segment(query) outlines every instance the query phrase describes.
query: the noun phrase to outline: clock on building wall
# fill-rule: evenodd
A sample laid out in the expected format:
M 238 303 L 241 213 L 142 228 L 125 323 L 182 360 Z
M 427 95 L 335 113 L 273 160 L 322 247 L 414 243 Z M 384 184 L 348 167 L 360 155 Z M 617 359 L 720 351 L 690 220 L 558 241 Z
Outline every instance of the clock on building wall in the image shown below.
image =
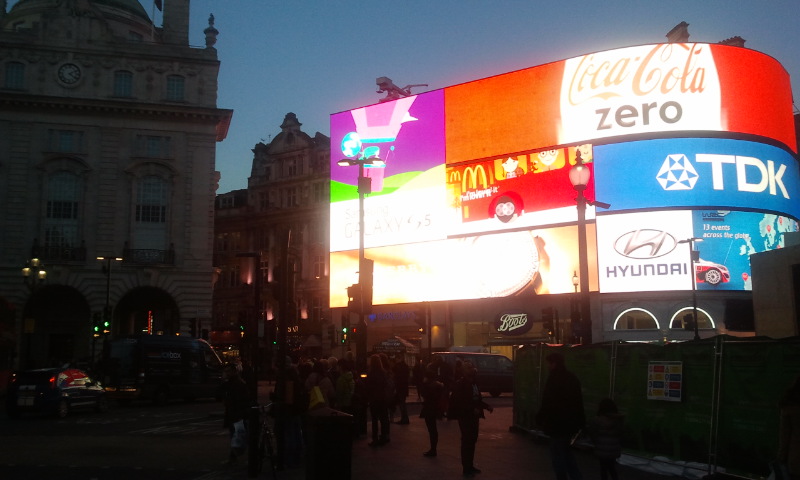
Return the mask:
M 82 76 L 82 72 L 79 66 L 73 63 L 64 63 L 58 68 L 57 75 L 58 80 L 63 84 L 69 86 L 77 84 L 80 80 Z

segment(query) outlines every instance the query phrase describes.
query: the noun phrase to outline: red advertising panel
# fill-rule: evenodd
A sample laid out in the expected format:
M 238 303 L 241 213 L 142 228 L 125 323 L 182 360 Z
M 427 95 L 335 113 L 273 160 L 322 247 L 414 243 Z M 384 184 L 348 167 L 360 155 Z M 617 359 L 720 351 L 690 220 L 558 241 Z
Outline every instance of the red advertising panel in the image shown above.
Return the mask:
M 776 140 L 796 152 L 797 148 L 792 117 L 789 75 L 776 60 L 762 53 L 739 47 L 693 43 L 645 45 L 600 52 L 446 88 L 445 95 L 447 163 L 458 163 L 472 159 L 553 146 L 581 143 L 599 143 L 598 139 L 676 131 L 687 132 L 717 131 L 760 136 Z

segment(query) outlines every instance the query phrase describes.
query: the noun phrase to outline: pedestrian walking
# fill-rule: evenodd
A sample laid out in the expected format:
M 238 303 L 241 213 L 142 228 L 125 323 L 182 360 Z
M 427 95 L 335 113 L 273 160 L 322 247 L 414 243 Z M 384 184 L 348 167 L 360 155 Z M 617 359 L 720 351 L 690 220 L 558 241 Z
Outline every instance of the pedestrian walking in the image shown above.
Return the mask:
M 414 386 L 417 391 L 417 401 L 421 401 L 422 397 L 419 390 L 423 382 L 426 365 L 421 357 L 416 362 L 412 369 L 412 381 Z
M 405 425 L 410 424 L 407 408 L 406 400 L 409 392 L 410 368 L 403 358 L 401 358 L 392 366 L 396 392 L 395 399 L 395 404 L 399 411 L 400 415 L 400 419 L 396 424 Z
M 604 398 L 599 402 L 597 414 L 588 425 L 588 432 L 594 446 L 594 453 L 600 464 L 601 480 L 619 480 L 616 468 L 617 459 L 621 456 L 622 448 L 622 440 L 624 417 L 619 413 L 615 402 L 609 398 Z
M 571 449 L 571 438 L 586 426 L 581 387 L 579 380 L 574 374 L 566 369 L 564 362 L 564 358 L 561 354 L 554 352 L 546 356 L 549 372 L 542 395 L 541 407 L 536 416 L 536 421 L 543 429 L 544 433 L 550 437 L 551 460 L 557 480 L 582 480 L 582 476 Z
M 387 395 L 387 388 L 389 384 L 388 373 L 384 368 L 379 354 L 373 354 L 369 359 L 368 371 L 366 381 L 366 388 L 367 398 L 371 420 L 371 426 L 372 440 L 368 446 L 382 446 L 388 444 L 390 440 L 389 431 L 389 413 L 388 409 L 389 395 Z
M 225 365 L 224 372 L 225 381 L 221 384 L 217 395 L 218 399 L 223 401 L 224 408 L 223 425 L 230 433 L 230 445 L 228 459 L 222 464 L 227 465 L 233 465 L 239 456 L 243 454 L 247 446 L 247 437 L 245 427 L 245 419 L 251 404 L 250 393 L 235 364 Z
M 481 418 L 485 418 L 484 410 L 493 411 L 493 407 L 484 402 L 476 383 L 476 375 L 477 371 L 471 362 L 463 362 L 463 375 L 455 382 L 450 398 L 448 413 L 448 417 L 457 419 L 461 435 L 460 447 L 461 453 L 462 472 L 464 476 L 473 476 L 482 471 L 474 465 L 475 450 L 479 432 L 479 422 Z
M 342 359 L 337 361 L 338 367 L 338 373 L 335 386 L 336 390 L 336 403 L 337 409 L 354 416 L 353 397 L 355 390 L 355 380 L 352 372 L 353 368 L 352 361 L 348 359 Z
M 436 373 L 434 369 L 430 368 L 425 368 L 423 375 L 423 379 L 418 388 L 423 400 L 419 418 L 423 418 L 428 432 L 430 446 L 429 450 L 422 454 L 427 457 L 433 457 L 437 456 L 437 450 L 439 435 L 437 421 L 442 418 L 444 413 L 441 407 L 443 406 L 442 397 L 444 394 L 444 385 L 436 379 Z

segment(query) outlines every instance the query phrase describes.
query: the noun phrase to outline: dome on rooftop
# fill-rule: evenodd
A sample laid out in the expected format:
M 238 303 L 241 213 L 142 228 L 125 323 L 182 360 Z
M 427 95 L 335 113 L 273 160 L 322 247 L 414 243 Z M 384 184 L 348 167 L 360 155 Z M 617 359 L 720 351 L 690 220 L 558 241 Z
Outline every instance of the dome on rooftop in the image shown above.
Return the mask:
M 86 0 L 95 5 L 116 8 L 150 21 L 150 18 L 141 4 L 138 0 Z M 10 8 L 9 14 L 20 13 L 24 10 L 42 8 L 40 7 L 52 8 L 57 7 L 61 4 L 63 0 L 20 0 Z

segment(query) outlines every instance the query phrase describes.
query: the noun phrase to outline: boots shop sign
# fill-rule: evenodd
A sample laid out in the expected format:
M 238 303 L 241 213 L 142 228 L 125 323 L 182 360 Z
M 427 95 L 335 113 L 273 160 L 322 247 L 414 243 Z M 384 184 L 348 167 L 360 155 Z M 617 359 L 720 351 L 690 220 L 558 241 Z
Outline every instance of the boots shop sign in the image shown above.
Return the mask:
M 531 328 L 531 321 L 526 313 L 501 313 L 495 321 L 495 328 L 498 333 L 507 336 L 517 336 L 527 333 Z

